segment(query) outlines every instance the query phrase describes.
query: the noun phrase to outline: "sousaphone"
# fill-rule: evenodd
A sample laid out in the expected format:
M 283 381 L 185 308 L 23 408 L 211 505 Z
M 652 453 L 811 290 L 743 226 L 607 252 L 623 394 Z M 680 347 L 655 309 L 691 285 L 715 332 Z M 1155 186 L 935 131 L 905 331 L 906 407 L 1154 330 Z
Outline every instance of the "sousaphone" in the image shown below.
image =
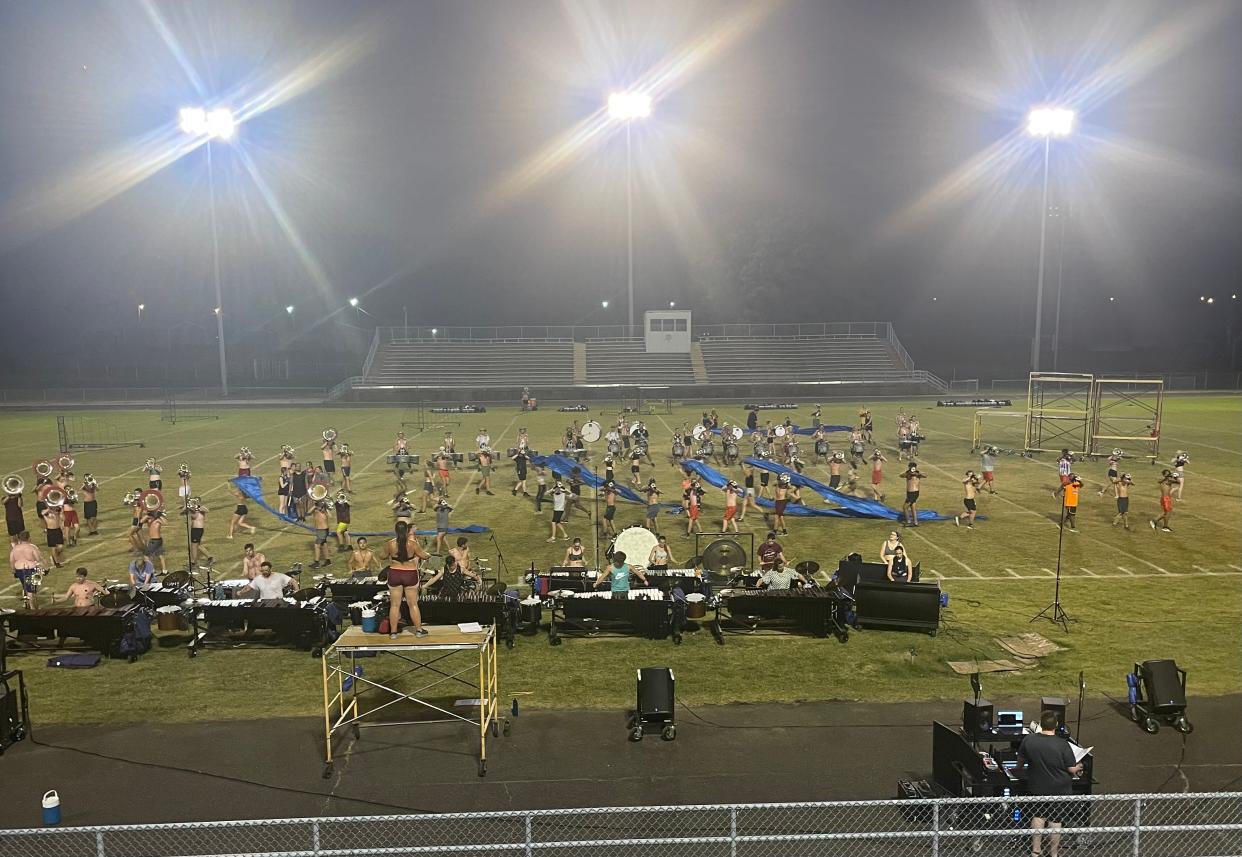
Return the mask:
M 139 501 L 144 511 L 148 513 L 162 512 L 164 508 L 164 499 L 161 491 L 157 489 L 145 489 L 139 495 Z

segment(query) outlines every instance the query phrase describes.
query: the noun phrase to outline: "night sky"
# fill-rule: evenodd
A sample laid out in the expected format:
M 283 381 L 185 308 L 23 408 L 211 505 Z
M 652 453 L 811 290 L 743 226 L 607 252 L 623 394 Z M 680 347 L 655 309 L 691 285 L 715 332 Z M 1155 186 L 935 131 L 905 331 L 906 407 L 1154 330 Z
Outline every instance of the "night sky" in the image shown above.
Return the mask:
M 1062 336 L 1078 363 L 1162 340 L 1197 364 L 1227 365 L 1229 325 L 1236 337 L 1242 274 L 1242 4 L 1226 2 L 793 2 L 437 2 L 220 2 L 6 0 L 0 9 L 0 280 L 6 314 L 60 329 L 65 350 L 91 332 L 124 331 L 158 341 L 171 329 L 211 334 L 215 304 L 210 199 L 214 186 L 223 304 L 230 341 L 305 336 L 330 325 L 411 324 L 613 324 L 625 322 L 625 128 L 600 114 L 607 93 L 637 85 L 653 92 L 653 116 L 632 124 L 637 308 L 690 307 L 697 322 L 892 320 L 918 363 L 934 368 L 1026 360 L 1033 317 L 1044 144 L 1023 133 L 1031 105 L 1057 102 L 1078 111 L 1073 136 L 1052 141 L 1046 303 L 1050 328 L 1058 282 L 1062 289 Z M 187 105 L 228 106 L 244 117 L 233 140 L 205 145 L 177 129 L 177 111 Z M 10 354 L 32 348 L 28 334 L 0 345 Z M 343 308 L 354 295 L 367 314 Z

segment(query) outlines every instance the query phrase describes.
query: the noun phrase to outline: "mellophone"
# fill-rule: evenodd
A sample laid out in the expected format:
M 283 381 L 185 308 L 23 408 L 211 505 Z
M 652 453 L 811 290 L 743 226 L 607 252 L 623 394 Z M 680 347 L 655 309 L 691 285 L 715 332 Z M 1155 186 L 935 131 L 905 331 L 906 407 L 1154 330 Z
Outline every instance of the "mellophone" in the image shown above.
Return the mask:
M 89 649 L 97 650 L 110 657 L 120 656 L 119 646 L 124 635 L 133 629 L 134 621 L 141 609 L 136 603 L 121 607 L 53 607 L 10 612 L 2 616 L 14 636 L 27 635 L 49 638 L 57 641 L 57 648 L 64 648 L 63 641 L 67 638 L 77 638 Z

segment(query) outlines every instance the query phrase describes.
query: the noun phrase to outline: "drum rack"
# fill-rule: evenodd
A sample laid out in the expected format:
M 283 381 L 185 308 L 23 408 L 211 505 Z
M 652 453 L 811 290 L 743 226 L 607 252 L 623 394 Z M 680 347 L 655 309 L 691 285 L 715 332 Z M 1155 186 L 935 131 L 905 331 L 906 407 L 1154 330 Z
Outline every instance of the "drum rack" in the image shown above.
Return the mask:
M 393 641 L 387 634 L 369 634 L 352 625 L 322 655 L 325 756 L 323 778 L 330 778 L 334 766 L 333 737 L 348 728 L 357 740 L 360 736 L 360 727 L 409 726 L 431 723 L 458 722 L 478 728 L 478 777 L 486 774 L 487 741 L 489 730 L 493 738 L 510 733 L 510 721 L 500 715 L 499 701 L 496 634 L 494 626 L 484 626 L 479 632 L 464 632 L 455 626 L 425 626 L 430 634 L 422 638 L 406 632 Z M 426 693 L 451 682 L 475 689 L 479 695 L 477 720 L 435 704 Z M 355 668 L 357 655 L 387 655 L 410 666 L 391 677 L 364 676 Z M 400 702 L 410 702 L 444 716 L 429 720 L 363 722 Z M 474 669 L 473 663 L 454 668 L 439 665 L 447 658 L 477 652 L 477 682 L 467 677 Z M 407 691 L 396 686 L 400 680 L 423 669 L 436 674 L 415 689 Z M 372 691 L 392 698 L 364 710 L 359 701 Z

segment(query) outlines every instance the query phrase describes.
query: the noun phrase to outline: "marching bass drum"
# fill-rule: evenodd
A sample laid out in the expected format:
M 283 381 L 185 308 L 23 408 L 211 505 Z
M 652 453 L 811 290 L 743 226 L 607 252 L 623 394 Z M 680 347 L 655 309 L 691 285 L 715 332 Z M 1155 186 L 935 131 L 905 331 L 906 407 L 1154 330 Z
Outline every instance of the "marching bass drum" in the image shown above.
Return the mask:
M 704 435 L 708 433 L 708 429 L 701 424 L 696 424 L 691 431 L 691 435 L 696 441 L 701 440 Z
M 787 430 L 784 425 L 777 425 L 774 430 L 774 435 L 779 438 L 779 437 L 783 437 L 787 434 Z
M 605 553 L 606 557 L 610 559 L 618 551 L 625 553 L 627 564 L 646 566 L 651 551 L 658 542 L 657 536 L 642 526 L 631 526 L 621 531 L 616 537 Z
M 744 430 L 738 426 L 734 426 L 731 431 L 733 438 L 740 441 L 744 436 Z
M 596 442 L 600 439 L 602 431 L 600 423 L 594 420 L 590 420 L 583 425 L 580 432 L 583 441 L 590 443 Z

